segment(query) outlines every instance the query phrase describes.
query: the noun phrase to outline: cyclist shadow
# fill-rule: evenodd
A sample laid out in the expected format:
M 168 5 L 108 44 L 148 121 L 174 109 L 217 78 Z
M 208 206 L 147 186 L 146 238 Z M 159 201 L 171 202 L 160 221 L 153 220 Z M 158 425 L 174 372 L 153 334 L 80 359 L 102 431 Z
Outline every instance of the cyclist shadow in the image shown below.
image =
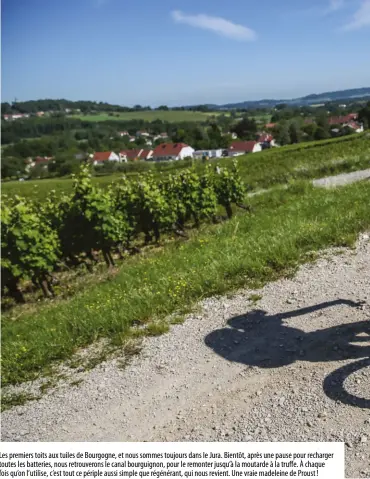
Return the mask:
M 309 307 L 274 315 L 269 315 L 263 310 L 254 310 L 244 315 L 231 318 L 228 322 L 229 327 L 214 331 L 205 337 L 205 342 L 213 351 L 227 360 L 263 368 L 276 368 L 291 364 L 299 360 L 314 362 L 332 361 L 350 359 L 363 359 L 360 363 L 350 364 L 331 373 L 324 381 L 323 387 L 326 394 L 332 399 L 363 408 L 370 408 L 370 399 L 357 397 L 347 393 L 344 388 L 343 384 L 347 376 L 356 370 L 370 365 L 370 321 L 345 324 L 307 333 L 301 330 L 285 325 L 283 320 L 325 309 L 337 305 L 346 305 L 352 307 L 359 307 L 362 303 L 358 303 L 348 300 L 339 299 L 334 301 L 326 302 Z

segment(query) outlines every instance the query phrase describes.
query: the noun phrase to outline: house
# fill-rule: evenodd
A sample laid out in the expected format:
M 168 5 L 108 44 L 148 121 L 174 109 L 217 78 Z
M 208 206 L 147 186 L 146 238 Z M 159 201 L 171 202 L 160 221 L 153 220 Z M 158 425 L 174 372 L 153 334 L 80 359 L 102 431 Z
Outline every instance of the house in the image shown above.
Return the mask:
M 40 117 L 44 116 L 45 113 L 42 111 L 38 111 L 37 113 L 36 111 L 36 116 Z
M 130 136 L 129 133 L 130 132 L 124 131 L 120 131 L 122 132 L 118 132 L 118 135 L 122 137 L 125 136 Z
M 160 133 L 159 135 L 155 135 L 153 138 L 154 141 L 159 140 L 166 140 L 168 138 L 168 134 L 166 133 Z
M 194 153 L 194 149 L 188 145 L 184 143 L 166 143 L 158 145 L 154 150 L 152 156 L 154 161 L 162 161 L 181 160 L 187 157 L 193 157 Z
M 221 149 L 214 149 L 212 150 L 198 150 L 194 152 L 194 157 L 197 158 L 221 158 L 223 153 L 223 150 Z
M 141 160 L 148 160 L 152 158 L 153 150 L 150 150 L 138 148 L 136 149 L 129 149 L 120 151 L 119 155 L 122 161 L 126 162 L 130 160 L 130 161 Z
M 92 159 L 93 164 L 96 165 L 102 164 L 106 161 L 115 161 L 119 162 L 120 158 L 116 153 L 107 151 L 108 152 L 95 152 Z
M 75 155 L 75 159 L 78 160 L 85 160 L 87 157 L 87 153 L 78 153 L 76 154 Z
M 129 137 L 129 142 L 135 142 L 136 138 L 132 136 Z
M 49 162 L 55 158 L 53 157 L 44 157 L 38 156 L 34 159 L 28 158 L 26 161 L 27 165 L 26 167 L 26 171 L 28 171 L 32 168 L 36 166 L 41 166 L 44 168 L 42 169 L 47 169 L 48 167 Z
M 262 147 L 261 144 L 255 141 L 234 141 L 229 148 L 228 151 L 229 156 L 234 157 L 232 156 L 237 156 L 242 155 L 248 153 L 253 153 L 257 152 L 262 151 Z
M 357 133 L 362 133 L 364 130 L 363 124 L 361 124 L 357 122 L 353 121 L 351 121 L 347 123 L 342 126 L 350 128 L 352 129 Z
M 328 121 L 329 123 L 329 125 L 343 125 L 350 122 L 355 121 L 358 119 L 358 114 L 354 113 L 352 113 L 344 116 L 334 117 L 330 117 Z
M 276 146 L 276 144 L 275 140 L 271 134 L 263 133 L 262 133 L 258 136 L 257 141 L 257 142 L 261 144 L 262 148 L 262 149 Z
M 265 128 L 270 129 L 274 128 L 276 125 L 276 123 L 267 123 L 265 126 Z
M 3 115 L 3 119 L 7 121 L 19 119 L 29 118 L 30 115 L 28 114 L 17 113 L 15 114 L 5 114 Z
M 147 137 L 151 136 L 148 132 L 144 131 L 138 131 L 136 134 L 136 136 L 141 137 Z

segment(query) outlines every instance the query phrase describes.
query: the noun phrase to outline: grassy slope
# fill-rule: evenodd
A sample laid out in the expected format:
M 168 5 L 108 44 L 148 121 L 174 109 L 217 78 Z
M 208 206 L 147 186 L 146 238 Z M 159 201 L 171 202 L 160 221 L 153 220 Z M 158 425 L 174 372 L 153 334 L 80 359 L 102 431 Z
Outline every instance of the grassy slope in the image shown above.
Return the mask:
M 268 187 L 275 184 L 284 183 L 292 179 L 306 178 L 315 178 L 332 174 L 370 167 L 370 139 L 364 135 L 354 135 L 337 140 L 328 140 L 320 142 L 312 142 L 264 151 L 260 153 L 238 157 L 241 171 L 251 189 Z M 41 180 L 22 182 L 8 182 L 2 184 L 2 192 L 11 195 L 18 194 L 24 196 L 43 198 L 52 188 L 59 192 L 69 192 L 72 188 L 72 181 L 68 179 L 46 179 Z M 97 177 L 93 180 L 102 186 L 107 185 L 121 177 L 123 173 L 119 174 Z M 171 163 L 166 165 L 161 165 L 161 169 L 170 171 L 180 165 Z M 149 168 L 158 173 L 157 164 L 149 163 L 142 166 Z M 231 159 L 224 159 L 216 161 L 226 165 Z M 198 162 L 199 168 L 203 168 L 202 162 Z M 130 173 L 134 178 L 136 173 Z
M 71 357 L 76 348 L 90 344 L 100 337 L 110 337 L 118 344 L 125 341 L 130 333 L 130 328 L 134 322 L 144 323 L 151 319 L 159 319 L 176 310 L 186 307 L 205 296 L 224 292 L 239 286 L 261 284 L 290 271 L 299 263 L 307 260 L 309 252 L 333 245 L 347 245 L 353 242 L 358 232 L 370 227 L 370 184 L 365 182 L 334 190 L 315 190 L 306 185 L 293 185 L 287 190 L 276 191 L 251 199 L 255 212 L 252 217 L 246 214 L 237 215 L 233 220 L 217 226 L 209 226 L 187 242 L 175 242 L 145 258 L 138 256 L 127 260 L 116 276 L 76 295 L 72 299 L 41 307 L 38 313 L 25 315 L 21 320 L 3 320 L 2 333 L 2 380 L 4 385 L 23 381 L 35 377 L 53 361 Z

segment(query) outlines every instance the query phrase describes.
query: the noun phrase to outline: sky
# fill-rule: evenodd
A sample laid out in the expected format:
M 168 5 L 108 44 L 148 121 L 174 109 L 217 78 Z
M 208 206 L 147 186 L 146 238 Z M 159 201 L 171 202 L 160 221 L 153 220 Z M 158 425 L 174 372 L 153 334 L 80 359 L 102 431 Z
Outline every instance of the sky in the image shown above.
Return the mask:
M 171 106 L 211 103 L 219 104 L 264 98 L 287 99 L 320 92 L 370 86 L 370 0 L 2 0 L 2 101 L 22 101 L 49 98 L 57 99 L 105 101 L 111 103 L 130 106 L 137 104 L 155 106 L 165 104 Z

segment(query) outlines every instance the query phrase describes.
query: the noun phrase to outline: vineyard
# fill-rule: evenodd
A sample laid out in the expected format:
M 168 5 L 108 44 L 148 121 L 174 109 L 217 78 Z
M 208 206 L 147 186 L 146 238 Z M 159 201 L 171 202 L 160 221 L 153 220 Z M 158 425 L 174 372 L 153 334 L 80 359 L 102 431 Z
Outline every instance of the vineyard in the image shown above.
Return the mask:
M 124 177 L 104 190 L 93 185 L 89 167 L 85 165 L 73 180 L 73 193 L 57 198 L 52 191 L 42 203 L 33 202 L 17 196 L 3 198 L 1 219 L 2 235 L 2 251 L 1 268 L 3 293 L 18 303 L 25 303 L 25 298 L 20 285 L 29 280 L 35 287 L 41 289 L 45 297 L 54 297 L 55 272 L 84 265 L 91 273 L 102 256 L 108 268 L 115 266 L 115 258 L 122 259 L 137 252 L 136 241 L 142 237 L 145 245 L 158 242 L 163 234 L 173 234 L 186 237 L 187 224 L 197 227 L 203 222 L 210 221 L 215 223 L 221 219 L 217 215 L 219 206 L 225 209 L 228 219 L 233 215 L 232 204 L 245 208 L 243 202 L 245 189 L 235 161 L 230 168 L 209 166 L 200 174 L 193 169 L 184 169 L 179 173 L 169 175 L 159 182 L 149 173 L 135 182 Z
M 266 150 L 255 154 L 238 157 L 240 175 L 246 183 L 249 190 L 260 188 L 268 188 L 277 184 L 283 184 L 291 180 L 315 178 L 370 167 L 370 133 L 366 133 L 343 137 L 336 139 L 305 143 Z M 2 184 L 2 193 L 12 196 L 19 195 L 23 197 L 45 199 L 51 190 L 56 190 L 56 195 L 69 194 L 73 191 L 73 183 L 71 179 L 54 178 L 33 181 L 15 182 L 7 182 Z M 119 174 L 92 177 L 92 181 L 94 185 L 106 188 L 113 182 L 119 181 L 123 173 L 132 178 L 139 177 L 146 172 L 151 172 L 154 177 L 160 179 L 165 175 L 173 174 L 189 167 L 189 162 L 185 161 L 159 163 L 153 162 L 130 162 L 121 166 L 127 170 Z M 211 164 L 224 167 L 230 163 L 230 158 L 213 160 Z M 200 161 L 196 161 L 193 166 L 199 174 L 204 171 L 206 165 Z

